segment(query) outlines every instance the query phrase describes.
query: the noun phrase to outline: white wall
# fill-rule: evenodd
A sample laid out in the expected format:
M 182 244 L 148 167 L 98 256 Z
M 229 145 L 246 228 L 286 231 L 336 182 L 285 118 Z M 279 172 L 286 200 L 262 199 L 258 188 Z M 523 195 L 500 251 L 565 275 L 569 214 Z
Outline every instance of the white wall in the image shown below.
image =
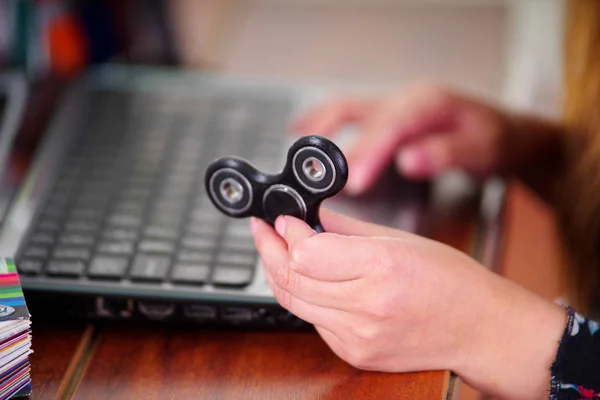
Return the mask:
M 560 71 L 563 0 L 172 0 L 184 59 L 189 66 L 214 67 L 229 73 L 284 77 L 313 81 L 326 80 L 372 83 L 378 85 L 396 86 L 415 79 L 434 78 L 507 103 L 512 106 L 549 114 L 557 113 L 560 91 Z
M 265 0 L 220 2 L 220 11 L 213 8 L 201 10 L 200 3 L 209 4 L 217 0 L 205 0 L 192 4 L 195 0 L 177 0 L 180 18 L 186 23 L 179 25 L 184 29 L 182 42 L 188 55 L 188 62 L 193 66 L 203 59 L 229 73 L 265 75 L 313 80 L 329 79 L 355 82 L 366 82 L 396 86 L 415 79 L 434 78 L 490 96 L 499 97 L 502 93 L 507 12 L 506 2 L 498 0 L 429 0 L 425 1 L 371 0 Z M 212 39 L 220 44 L 218 48 L 206 44 L 203 40 L 207 38 L 206 27 L 220 20 L 220 28 L 212 33 Z M 193 31 L 205 33 L 193 36 Z
M 507 69 L 504 96 L 506 102 L 516 108 L 529 110 L 542 114 L 552 116 L 560 113 L 560 103 L 562 76 L 562 46 L 564 7 L 565 0 L 512 0 L 509 4 L 509 23 L 507 31 L 507 47 L 508 51 L 506 61 Z

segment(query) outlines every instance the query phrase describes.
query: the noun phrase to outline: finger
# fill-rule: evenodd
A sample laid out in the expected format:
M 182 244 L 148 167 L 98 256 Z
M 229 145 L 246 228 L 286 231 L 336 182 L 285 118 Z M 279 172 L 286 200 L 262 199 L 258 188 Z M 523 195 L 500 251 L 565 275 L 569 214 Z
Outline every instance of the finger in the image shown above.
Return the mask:
M 272 227 L 265 222 L 257 218 L 252 218 L 250 222 L 250 226 L 253 236 L 255 246 L 265 265 L 270 269 L 273 269 L 274 272 L 281 271 L 286 271 L 285 279 L 288 279 L 286 267 L 289 259 L 288 250 L 286 242 L 274 231 Z
M 345 216 L 321 207 L 320 214 L 320 219 L 326 232 L 336 233 L 337 234 L 347 236 L 374 237 L 381 237 L 396 238 L 408 240 L 414 238 L 415 235 L 407 232 L 359 220 Z
M 354 306 L 353 298 L 358 286 L 354 281 L 335 283 L 318 280 L 308 277 L 297 272 L 290 261 L 288 250 L 289 245 L 267 224 L 262 221 L 254 221 L 253 225 L 256 246 L 263 262 L 264 271 L 271 279 L 273 284 L 277 285 L 280 290 L 289 293 L 281 295 L 294 297 L 314 305 L 342 310 L 346 310 Z M 292 236 L 297 228 L 290 228 Z M 299 225 L 304 224 L 298 220 Z
M 292 295 L 277 285 L 268 271 L 265 271 L 266 280 L 270 287 L 277 302 L 285 309 L 297 317 L 311 324 L 323 327 L 329 330 L 333 329 L 341 324 L 344 311 L 341 311 L 331 308 L 324 307 L 309 303 Z
M 439 89 L 424 87 L 407 90 L 404 94 L 396 95 L 382 106 L 366 121 L 355 142 L 347 153 L 350 170 L 346 190 L 356 194 L 361 193 L 371 187 L 384 168 L 393 160 L 397 149 L 402 143 L 412 138 L 427 134 L 433 131 L 449 128 L 454 122 L 450 109 L 452 102 L 452 98 Z
M 372 238 L 353 236 L 345 236 L 327 232 L 311 236 L 302 240 L 296 241 L 293 246 L 288 245 L 290 253 L 290 259 L 289 268 L 298 274 L 315 280 L 335 283 L 357 281 L 367 276 L 374 270 L 386 267 L 389 260 L 389 252 L 384 241 Z M 287 231 L 292 232 L 303 229 L 293 225 L 303 225 L 307 223 L 292 217 L 286 217 L 287 221 L 283 239 L 287 240 Z M 340 290 L 357 290 L 361 282 L 355 282 L 355 286 L 340 286 Z M 344 299 L 353 299 L 350 294 Z
M 493 142 L 495 138 L 491 135 L 471 135 L 455 132 L 453 133 L 444 133 L 425 138 L 407 146 L 399 151 L 396 157 L 396 164 L 401 173 L 406 176 L 416 178 L 427 178 L 437 175 L 454 168 L 464 168 L 477 175 L 487 175 L 496 163 L 497 154 L 494 150 L 495 146 Z
M 316 107 L 294 123 L 294 128 L 304 134 L 313 134 L 328 137 L 332 136 L 345 124 L 362 121 L 369 113 L 373 108 L 376 100 L 357 97 L 343 97 L 345 98 L 335 99 L 324 104 Z

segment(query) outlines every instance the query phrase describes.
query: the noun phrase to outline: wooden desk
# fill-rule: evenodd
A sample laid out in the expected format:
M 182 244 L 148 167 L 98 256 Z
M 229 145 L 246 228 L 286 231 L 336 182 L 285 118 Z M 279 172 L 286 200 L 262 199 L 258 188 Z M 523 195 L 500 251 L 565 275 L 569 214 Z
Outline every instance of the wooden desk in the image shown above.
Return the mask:
M 450 371 L 442 371 L 400 374 L 388 374 L 359 371 L 336 357 L 315 332 L 238 332 L 205 330 L 194 328 L 156 327 L 151 329 L 140 327 L 90 324 L 72 327 L 34 326 L 32 363 L 33 399 L 75 398 L 82 399 L 186 399 L 190 398 L 211 399 L 402 399 L 448 399 L 454 391 L 454 379 Z M 470 249 L 475 230 L 473 206 L 461 212 L 453 212 L 450 216 L 439 216 L 433 226 L 432 237 L 466 251 Z

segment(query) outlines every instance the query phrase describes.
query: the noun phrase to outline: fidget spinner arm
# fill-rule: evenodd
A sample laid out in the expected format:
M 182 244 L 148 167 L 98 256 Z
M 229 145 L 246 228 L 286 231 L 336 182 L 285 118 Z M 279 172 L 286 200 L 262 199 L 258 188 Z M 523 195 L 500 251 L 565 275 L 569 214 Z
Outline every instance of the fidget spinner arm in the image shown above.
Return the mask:
M 223 157 L 210 164 L 206 171 L 205 180 L 206 191 L 214 205 L 223 213 L 234 218 L 258 217 L 273 225 L 279 215 L 290 215 L 305 221 L 318 232 L 324 231 L 319 219 L 319 207 L 324 200 L 340 192 L 346 183 L 348 176 L 347 162 L 341 150 L 331 141 L 319 136 L 307 136 L 299 139 L 289 148 L 286 165 L 280 173 L 273 175 L 263 173 L 246 161 L 236 157 Z

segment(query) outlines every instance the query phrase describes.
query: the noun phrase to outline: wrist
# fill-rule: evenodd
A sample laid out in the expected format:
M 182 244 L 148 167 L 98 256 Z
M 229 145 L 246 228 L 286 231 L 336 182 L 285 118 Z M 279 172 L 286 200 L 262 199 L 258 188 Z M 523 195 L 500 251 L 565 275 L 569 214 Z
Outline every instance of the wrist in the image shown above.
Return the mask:
M 565 310 L 558 305 L 542 299 L 511 282 L 498 277 L 489 288 L 490 300 L 479 309 L 486 310 L 480 314 L 481 322 L 474 337 L 466 338 L 469 342 L 467 352 L 468 356 L 462 359 L 462 364 L 456 366 L 455 372 L 465 381 L 485 393 L 501 398 L 539 399 L 547 397 L 550 389 L 550 369 L 556 355 L 560 340 L 564 331 L 567 317 Z
M 567 127 L 557 121 L 542 118 L 527 114 L 513 113 L 504 113 L 503 120 L 502 167 L 507 171 L 517 173 L 541 163 L 549 165 L 555 165 L 562 160 L 567 134 Z
M 499 168 L 501 175 L 517 178 L 532 189 L 545 200 L 552 202 L 554 198 L 556 185 L 565 169 L 566 161 L 566 140 L 568 136 L 566 127 L 556 122 L 522 114 L 505 114 L 503 134 L 500 143 L 500 163 Z

